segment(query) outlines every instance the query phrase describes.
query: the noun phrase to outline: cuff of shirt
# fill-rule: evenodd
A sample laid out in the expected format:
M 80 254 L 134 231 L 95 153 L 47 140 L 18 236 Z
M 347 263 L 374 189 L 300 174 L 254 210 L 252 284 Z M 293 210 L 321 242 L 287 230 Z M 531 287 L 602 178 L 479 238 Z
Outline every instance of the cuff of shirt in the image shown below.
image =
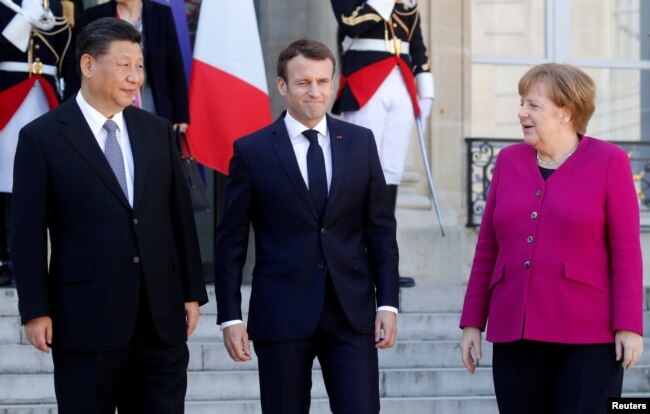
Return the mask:
M 367 3 L 370 6 L 386 21 L 390 20 L 395 4 L 396 0 L 368 0 Z
M 243 324 L 243 321 L 241 320 L 229 320 L 231 321 L 222 322 L 220 325 L 220 330 L 223 331 L 223 329 L 228 328 L 226 327 L 232 326 L 238 324 Z
M 394 307 L 390 306 L 381 306 L 377 308 L 377 311 L 388 311 L 398 314 L 398 309 Z

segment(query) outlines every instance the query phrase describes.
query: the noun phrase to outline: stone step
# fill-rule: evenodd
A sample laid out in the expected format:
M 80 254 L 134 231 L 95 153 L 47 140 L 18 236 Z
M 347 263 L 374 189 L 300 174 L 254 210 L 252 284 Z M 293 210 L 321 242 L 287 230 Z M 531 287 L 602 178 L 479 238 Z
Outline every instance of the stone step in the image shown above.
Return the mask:
M 434 286 L 418 285 L 413 288 L 400 289 L 400 301 L 401 305 L 400 312 L 404 313 L 447 312 L 461 312 L 466 287 L 462 285 Z M 0 316 L 18 316 L 18 300 L 15 288 L 0 288 Z M 216 315 L 216 299 L 213 285 L 208 286 L 209 303 L 201 307 L 201 314 L 206 315 Z M 242 312 L 247 314 L 250 295 L 250 285 L 242 286 Z M 648 297 L 650 296 L 650 287 L 646 287 L 644 297 L 644 310 L 650 310 Z
M 498 414 L 495 397 L 491 396 L 472 397 L 434 397 L 412 398 L 381 398 L 381 414 L 428 413 L 461 414 Z M 259 401 L 249 400 L 233 401 L 186 401 L 185 408 L 185 414 L 261 414 Z M 57 414 L 56 404 L 0 405 L 0 414 Z M 331 413 L 327 399 L 321 398 L 312 399 L 310 414 L 327 414 Z M 632 397 L 649 398 L 650 394 L 624 393 L 623 397 Z
M 458 341 L 403 341 L 397 343 L 393 348 L 379 351 L 379 365 L 381 369 L 418 369 L 463 368 L 461 361 Z M 229 358 L 223 344 L 214 342 L 204 343 L 190 342 L 188 346 L 190 352 L 189 371 L 253 371 L 257 369 L 257 361 L 253 351 L 253 360 L 245 363 L 235 363 Z M 51 356 L 35 349 L 30 345 L 5 345 L 0 347 L 0 374 L 28 374 L 51 373 L 53 369 Z M 488 342 L 483 342 L 483 358 L 480 362 L 480 367 L 490 367 L 492 360 L 492 344 Z M 650 365 L 650 351 L 645 351 L 639 361 L 638 366 Z M 650 350 L 650 338 L 644 338 L 644 349 Z M 315 369 L 320 367 L 317 358 L 314 362 Z
M 462 332 L 458 327 L 460 315 L 456 313 L 404 313 L 398 317 L 398 338 L 406 340 L 459 340 Z M 0 344 L 27 344 L 18 316 L 0 316 Z M 201 315 L 197 328 L 189 342 L 222 342 L 222 333 L 216 323 L 216 315 Z M 243 315 L 245 321 L 248 315 Z M 56 331 L 53 336 L 56 338 Z
M 471 395 L 476 396 L 493 394 L 492 387 L 491 370 L 484 368 L 479 370 L 472 376 L 460 369 L 448 369 L 431 372 L 424 370 L 382 370 L 380 374 L 380 391 L 382 397 L 442 397 Z M 189 372 L 186 401 L 198 401 L 259 400 L 258 375 L 256 371 L 221 371 L 219 372 Z M 34 374 L 32 375 L 0 375 L 0 404 L 55 403 L 52 374 Z M 313 398 L 326 398 L 326 393 L 320 370 L 314 370 L 312 392 Z
M 490 368 L 479 368 L 472 376 L 462 368 L 445 368 L 436 370 L 424 369 L 382 369 L 380 373 L 380 393 L 383 398 L 428 398 L 437 397 L 446 398 L 470 396 L 479 397 L 488 397 L 493 395 L 492 375 Z M 186 401 L 212 401 L 259 400 L 258 376 L 256 371 L 207 371 L 205 372 L 189 372 Z M 52 374 L 34 374 L 30 375 L 0 375 L 0 405 L 21 404 L 55 403 Z M 650 366 L 638 366 L 627 372 L 624 381 L 624 393 L 644 394 L 648 392 L 648 378 L 650 374 Z M 320 371 L 314 369 L 312 393 L 313 398 L 326 398 L 325 389 Z
M 419 341 L 447 340 L 452 341 L 460 341 L 461 331 L 458 327 L 461 314 L 454 312 L 420 313 L 401 313 L 398 318 L 398 340 Z M 27 344 L 20 324 L 19 316 L 0 316 L 0 345 L 7 344 Z M 189 342 L 222 342 L 222 333 L 216 323 L 216 315 L 202 315 L 197 328 Z M 644 330 L 645 336 L 650 336 L 650 311 L 644 311 Z M 248 315 L 243 315 L 245 321 Z
M 381 368 L 462 368 L 458 341 L 403 341 L 396 344 L 393 348 L 379 351 L 379 363 Z M 5 345 L 0 347 L 0 372 L 4 374 L 26 374 L 49 373 L 53 370 L 51 356 L 37 350 L 30 345 Z M 193 342 L 188 344 L 190 352 L 189 371 L 216 371 L 257 370 L 255 354 L 252 361 L 245 363 L 235 363 L 229 357 L 222 343 L 218 342 L 199 343 Z M 484 344 L 484 357 L 481 365 L 488 367 L 491 363 L 491 344 Z M 318 360 L 314 360 L 314 367 L 319 367 Z M 650 356 L 647 361 L 650 365 Z
M 466 414 L 497 414 L 496 400 L 492 397 L 474 397 L 440 398 L 381 398 L 381 412 L 384 414 L 425 413 Z M 241 400 L 237 401 L 203 401 L 197 402 L 191 401 L 185 402 L 185 414 L 261 414 L 260 402 L 252 400 Z M 57 414 L 56 404 L 0 405 L 0 414 Z M 327 414 L 331 413 L 328 400 L 323 398 L 312 399 L 310 414 Z

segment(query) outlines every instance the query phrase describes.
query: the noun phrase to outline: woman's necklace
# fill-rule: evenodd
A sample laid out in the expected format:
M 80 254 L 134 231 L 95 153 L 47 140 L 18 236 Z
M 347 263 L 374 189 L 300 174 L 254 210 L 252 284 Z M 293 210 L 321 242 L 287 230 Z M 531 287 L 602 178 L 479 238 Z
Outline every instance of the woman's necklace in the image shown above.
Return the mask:
M 540 152 L 536 152 L 536 156 L 537 160 L 540 164 L 547 165 L 556 165 L 561 163 L 567 160 L 576 151 L 579 144 L 579 140 L 571 151 L 562 157 L 556 160 L 546 161 L 542 159 L 539 153 Z

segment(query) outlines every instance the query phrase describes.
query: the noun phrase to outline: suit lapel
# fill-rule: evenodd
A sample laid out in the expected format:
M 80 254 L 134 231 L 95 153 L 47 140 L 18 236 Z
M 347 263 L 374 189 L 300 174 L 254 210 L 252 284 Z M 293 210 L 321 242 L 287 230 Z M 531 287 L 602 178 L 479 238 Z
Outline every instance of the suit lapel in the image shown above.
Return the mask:
M 328 217 L 341 185 L 345 163 L 345 148 L 347 141 L 341 129 L 341 123 L 327 114 L 327 126 L 329 131 L 332 165 L 332 176 L 324 218 Z
M 123 112 L 125 121 L 127 128 L 133 157 L 134 171 L 134 196 L 133 198 L 134 210 L 136 209 L 141 198 L 144 186 L 147 170 L 148 155 L 147 148 L 149 147 L 148 142 L 148 135 L 144 129 L 143 122 L 137 122 L 137 110 L 129 105 Z
M 90 166 L 104 183 L 126 207 L 131 208 L 107 160 L 78 106 L 75 99 L 71 99 L 61 105 L 59 120 L 64 124 L 61 131 L 64 136 L 81 156 Z
M 314 217 L 318 219 L 318 215 L 309 192 L 299 168 L 295 153 L 284 122 L 284 112 L 272 126 L 272 143 L 284 169 L 290 181 L 294 186 L 300 197 L 310 210 Z

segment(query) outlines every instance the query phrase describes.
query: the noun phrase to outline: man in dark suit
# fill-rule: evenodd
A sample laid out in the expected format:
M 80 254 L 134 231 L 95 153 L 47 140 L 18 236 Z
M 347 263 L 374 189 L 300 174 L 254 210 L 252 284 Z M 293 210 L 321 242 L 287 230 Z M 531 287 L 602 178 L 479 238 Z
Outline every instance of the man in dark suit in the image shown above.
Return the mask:
M 128 23 L 112 18 L 97 20 L 82 30 L 77 42 L 77 53 L 82 79 L 81 93 L 21 129 L 15 163 L 12 214 L 12 240 L 20 312 L 27 339 L 40 351 L 53 350 L 55 390 L 60 414 L 114 413 L 117 405 L 121 413 L 182 413 L 187 380 L 188 349 L 185 341 L 197 325 L 200 304 L 207 301 L 190 199 L 168 121 L 129 105 L 143 78 L 143 60 L 140 46 L 141 34 Z M 51 257 L 48 268 L 47 233 L 51 241 Z
M 167 119 L 184 132 L 189 122 L 189 112 L 186 76 L 172 11 L 170 7 L 150 0 L 118 0 L 105 3 L 84 10 L 78 29 L 82 28 L 92 21 L 106 17 L 117 17 L 130 22 L 141 31 L 143 38 L 146 78 L 140 96 L 140 107 Z M 66 72 L 66 87 L 64 99 L 75 95 L 79 88 L 79 79 L 78 68 L 68 65 Z
M 286 99 L 288 110 L 273 124 L 235 142 L 225 193 L 223 216 L 217 235 L 216 258 L 216 286 L 219 323 L 223 329 L 225 346 L 234 361 L 250 360 L 248 331 L 258 358 L 262 409 L 264 413 L 309 413 L 312 362 L 319 358 L 333 413 L 377 413 L 379 409 L 377 348 L 390 348 L 395 342 L 398 299 L 398 252 L 395 235 L 395 221 L 371 130 L 331 118 L 325 114 L 332 98 L 335 58 L 326 46 L 316 41 L 298 40 L 281 53 L 278 62 L 278 90 Z M 242 321 L 240 292 L 250 224 L 254 227 L 256 252 L 247 332 Z

